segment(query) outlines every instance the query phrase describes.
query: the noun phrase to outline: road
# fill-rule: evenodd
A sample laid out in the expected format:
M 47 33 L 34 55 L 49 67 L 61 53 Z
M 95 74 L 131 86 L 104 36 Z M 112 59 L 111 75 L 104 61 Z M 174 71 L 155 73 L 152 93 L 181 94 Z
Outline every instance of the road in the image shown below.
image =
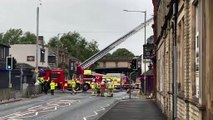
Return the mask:
M 80 93 L 73 95 L 72 95 L 68 93 L 64 93 L 57 91 L 54 96 L 49 95 L 43 95 L 39 97 L 31 99 L 25 99 L 21 101 L 7 104 L 4 104 L 0 105 L 0 115 L 2 119 L 7 120 L 61 120 L 91 120 L 99 118 L 102 115 L 114 105 L 118 100 L 123 99 L 128 97 L 128 95 L 124 92 L 118 92 L 114 93 L 114 97 L 102 97 L 90 96 L 90 93 Z

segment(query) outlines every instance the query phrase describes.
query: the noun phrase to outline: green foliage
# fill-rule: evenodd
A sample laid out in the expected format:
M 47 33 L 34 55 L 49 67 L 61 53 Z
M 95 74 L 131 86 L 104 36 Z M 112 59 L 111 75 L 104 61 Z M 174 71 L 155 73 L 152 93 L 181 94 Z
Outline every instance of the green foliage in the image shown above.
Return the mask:
M 36 42 L 36 38 L 35 34 L 29 32 L 25 32 L 23 35 L 23 31 L 20 29 L 8 29 L 10 30 L 6 31 L 6 33 L 0 33 L 0 43 L 9 44 L 35 44 Z
M 57 37 L 54 37 L 50 39 L 48 43 L 48 45 L 49 47 L 56 48 L 59 43 L 59 42 Z
M 134 57 L 135 55 L 131 52 L 125 48 L 120 48 L 118 49 L 114 52 L 113 52 L 111 56 L 116 57 Z
M 36 44 L 36 38 L 35 34 L 29 32 L 25 32 L 23 36 L 21 38 L 19 43 L 22 44 Z
M 60 48 L 67 49 L 70 55 L 71 55 L 83 61 L 87 59 L 99 51 L 97 42 L 93 40 L 94 41 L 89 42 L 84 38 L 80 36 L 80 34 L 76 32 L 67 32 L 69 33 L 63 34 L 59 41 L 57 37 L 55 37 L 51 38 L 48 43 L 48 46 L 55 48 L 58 47 L 60 50 Z

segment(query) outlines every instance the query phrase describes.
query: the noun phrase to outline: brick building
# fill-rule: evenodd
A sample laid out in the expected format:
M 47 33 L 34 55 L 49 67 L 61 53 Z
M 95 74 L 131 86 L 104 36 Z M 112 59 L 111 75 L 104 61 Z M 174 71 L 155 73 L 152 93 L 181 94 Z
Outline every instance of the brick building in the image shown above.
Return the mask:
M 210 87 L 213 86 L 213 66 L 213 56 L 212 49 L 213 41 L 211 40 L 213 37 L 212 30 L 213 32 L 213 8 L 209 5 L 213 5 L 213 0 L 178 0 L 177 28 L 176 38 L 177 38 L 176 45 L 177 43 L 177 92 L 178 96 L 177 101 L 177 115 L 178 119 L 183 120 L 213 120 L 213 89 Z M 169 0 L 153 0 L 155 15 L 154 31 L 155 35 L 156 53 L 156 65 L 157 77 L 156 75 L 157 83 L 157 89 L 156 98 L 158 103 L 162 110 L 168 117 L 170 119 L 172 118 L 173 110 L 172 100 L 173 92 L 172 88 L 174 67 L 173 62 L 173 45 L 174 41 L 173 22 L 173 3 Z

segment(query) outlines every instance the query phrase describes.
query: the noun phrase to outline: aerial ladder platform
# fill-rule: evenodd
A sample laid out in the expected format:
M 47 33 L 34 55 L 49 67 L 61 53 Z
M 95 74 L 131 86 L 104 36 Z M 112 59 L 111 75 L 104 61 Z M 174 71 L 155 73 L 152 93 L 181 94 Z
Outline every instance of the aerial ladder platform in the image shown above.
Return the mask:
M 153 17 L 149 19 L 144 23 L 141 23 L 140 25 L 136 27 L 132 30 L 115 41 L 106 47 L 102 50 L 98 52 L 83 62 L 78 66 L 82 69 L 86 69 L 87 68 L 94 63 L 103 57 L 107 54 L 113 49 L 117 46 L 124 42 L 125 40 L 139 31 L 144 28 L 144 27 L 148 25 L 153 21 Z

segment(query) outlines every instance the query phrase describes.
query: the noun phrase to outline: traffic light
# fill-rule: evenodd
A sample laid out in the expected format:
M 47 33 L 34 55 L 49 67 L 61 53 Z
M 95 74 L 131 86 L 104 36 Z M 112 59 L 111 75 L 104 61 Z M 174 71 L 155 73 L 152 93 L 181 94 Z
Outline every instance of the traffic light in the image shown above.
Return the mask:
M 13 68 L 13 60 L 11 56 L 8 56 L 6 59 L 6 69 L 8 70 L 12 70 Z
M 138 67 L 137 60 L 135 57 L 133 60 L 132 58 L 131 65 L 131 69 L 136 70 L 137 70 Z
M 45 62 L 45 50 L 46 49 L 42 48 L 40 50 L 40 62 Z
M 17 61 L 16 60 L 14 57 L 8 56 L 6 59 L 6 69 L 8 70 L 12 70 L 16 68 Z
M 12 56 L 13 66 L 12 68 L 15 69 L 16 67 L 17 62 L 15 58 L 13 57 Z

